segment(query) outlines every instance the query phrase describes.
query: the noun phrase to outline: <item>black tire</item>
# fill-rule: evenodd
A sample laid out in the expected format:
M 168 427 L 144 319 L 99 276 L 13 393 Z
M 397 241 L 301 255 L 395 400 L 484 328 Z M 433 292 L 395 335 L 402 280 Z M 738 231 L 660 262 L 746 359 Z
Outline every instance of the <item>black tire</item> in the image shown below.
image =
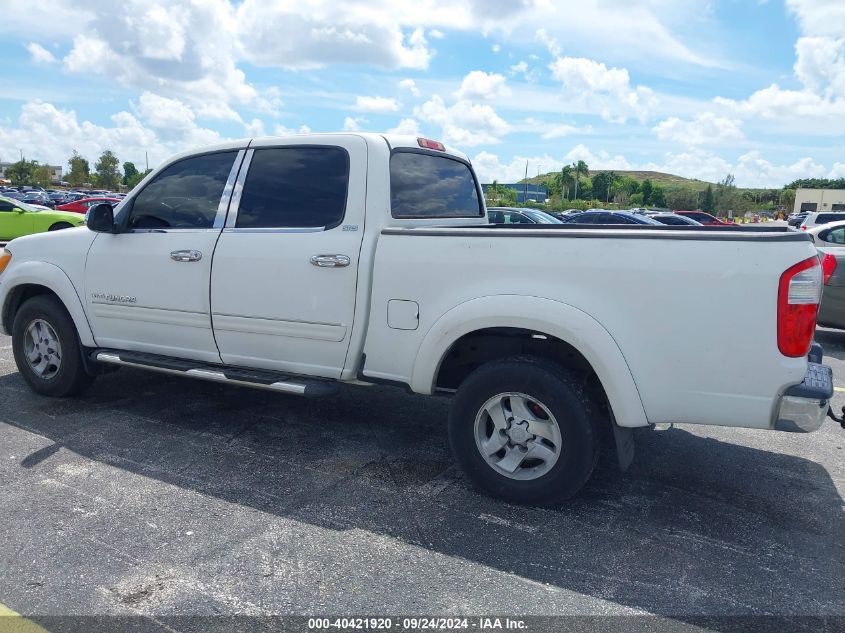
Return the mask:
M 572 497 L 584 486 L 595 468 L 600 450 L 600 437 L 597 418 L 593 405 L 577 375 L 552 362 L 536 357 L 521 356 L 487 363 L 470 374 L 459 387 L 452 403 L 449 420 L 450 443 L 456 459 L 473 482 L 493 495 L 518 503 L 542 505 L 554 504 Z M 542 404 L 558 422 L 562 442 L 557 460 L 548 472 L 533 479 L 515 480 L 500 473 L 487 463 L 476 443 L 475 423 L 481 409 L 492 397 L 509 392 L 523 393 Z
M 71 223 L 63 222 L 57 222 L 49 227 L 48 231 L 53 231 L 65 229 L 74 227 Z
M 58 299 L 49 295 L 40 295 L 26 300 L 16 313 L 12 329 L 12 344 L 15 361 L 21 375 L 33 390 L 40 394 L 53 397 L 64 397 L 78 394 L 85 390 L 95 378 L 86 372 L 82 357 L 82 350 L 74 323 L 64 307 Z M 61 347 L 61 361 L 55 374 L 46 378 L 39 375 L 27 360 L 24 342 L 29 325 L 37 319 L 46 322 L 55 332 Z

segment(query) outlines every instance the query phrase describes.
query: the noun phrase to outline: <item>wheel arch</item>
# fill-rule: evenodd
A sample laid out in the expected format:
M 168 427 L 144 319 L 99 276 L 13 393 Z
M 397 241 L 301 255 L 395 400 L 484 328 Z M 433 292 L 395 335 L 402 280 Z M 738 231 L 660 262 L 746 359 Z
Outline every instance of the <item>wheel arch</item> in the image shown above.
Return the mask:
M 444 369 L 448 367 L 449 357 L 459 345 L 474 340 L 487 344 L 502 337 L 529 337 L 537 350 L 546 349 L 535 354 L 560 362 L 567 366 L 583 367 L 594 372 L 611 408 L 617 424 L 624 427 L 646 426 L 648 421 L 635 381 L 625 358 L 613 337 L 596 319 L 576 307 L 546 298 L 511 295 L 500 295 L 474 299 L 458 305 L 440 317 L 427 332 L 418 350 L 411 378 L 411 390 L 420 393 L 434 393 Z M 488 352 L 483 358 L 487 361 L 512 355 L 514 351 L 510 345 L 503 345 L 500 353 Z
M 4 273 L 0 287 L 0 301 L 2 301 L 2 327 L 5 334 L 10 334 L 15 315 L 23 302 L 33 296 L 47 294 L 55 296 L 63 305 L 71 317 L 83 346 L 95 346 L 94 337 L 80 298 L 74 286 L 64 271 L 57 266 L 44 262 L 31 261 L 18 264 Z

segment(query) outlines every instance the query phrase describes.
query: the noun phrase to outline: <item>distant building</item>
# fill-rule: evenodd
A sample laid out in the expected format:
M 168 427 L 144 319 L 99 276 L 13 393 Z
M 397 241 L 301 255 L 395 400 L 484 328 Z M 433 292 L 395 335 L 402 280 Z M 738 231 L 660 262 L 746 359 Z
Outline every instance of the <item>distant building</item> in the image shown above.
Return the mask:
M 59 182 L 62 180 L 63 172 L 63 166 L 44 165 L 50 169 L 52 181 Z M 16 163 L 8 162 L 0 162 L 0 179 L 6 179 L 6 169 Z
M 845 189 L 820 189 L 798 188 L 795 195 L 794 211 L 822 212 L 823 211 L 845 211 Z
M 548 192 L 546 187 L 540 185 L 530 184 L 500 184 L 498 186 L 516 190 L 517 198 L 517 203 L 523 203 L 527 201 L 531 201 L 544 204 L 548 196 Z M 493 184 L 483 184 L 482 188 L 486 196 L 488 188 Z

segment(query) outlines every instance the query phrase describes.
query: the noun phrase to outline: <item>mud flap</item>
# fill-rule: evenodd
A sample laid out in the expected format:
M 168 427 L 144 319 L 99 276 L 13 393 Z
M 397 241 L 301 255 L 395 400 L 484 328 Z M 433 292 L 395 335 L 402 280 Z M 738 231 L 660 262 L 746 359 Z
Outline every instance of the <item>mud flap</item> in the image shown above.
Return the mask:
M 620 427 L 616 422 L 615 417 L 611 410 L 610 414 L 619 465 L 621 473 L 627 471 L 633 461 L 635 453 L 635 446 L 633 434 L 633 429 L 628 427 Z

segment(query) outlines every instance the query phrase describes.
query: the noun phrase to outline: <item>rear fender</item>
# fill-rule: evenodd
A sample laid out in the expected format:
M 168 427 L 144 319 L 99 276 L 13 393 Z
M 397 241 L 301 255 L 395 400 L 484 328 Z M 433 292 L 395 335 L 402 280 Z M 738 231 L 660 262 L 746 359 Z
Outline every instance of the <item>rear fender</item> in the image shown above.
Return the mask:
M 546 298 L 511 295 L 500 295 L 477 298 L 458 305 L 441 316 L 426 334 L 416 356 L 410 386 L 414 392 L 429 394 L 433 392 L 440 365 L 453 344 L 464 335 L 479 330 L 498 327 L 510 327 L 526 329 L 558 338 L 571 345 L 581 353 L 592 366 L 606 393 L 616 421 L 621 427 L 639 427 L 648 425 L 646 414 L 635 382 L 624 356 L 609 332 L 590 315 L 573 306 Z

